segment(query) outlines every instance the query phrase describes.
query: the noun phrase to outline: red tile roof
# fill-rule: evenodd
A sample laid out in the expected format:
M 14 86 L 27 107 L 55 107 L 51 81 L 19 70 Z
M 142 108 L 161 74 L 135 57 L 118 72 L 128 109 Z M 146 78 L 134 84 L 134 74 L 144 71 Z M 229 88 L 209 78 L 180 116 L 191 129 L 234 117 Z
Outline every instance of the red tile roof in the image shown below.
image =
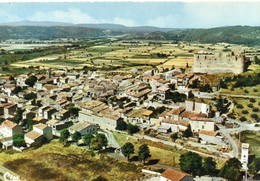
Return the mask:
M 162 173 L 162 176 L 172 181 L 181 181 L 181 179 L 182 179 L 186 176 L 192 176 L 184 172 L 177 170 L 168 168 L 167 170 Z
M 202 130 L 198 133 L 201 134 L 212 136 L 216 136 L 217 134 L 217 132 L 204 130 Z

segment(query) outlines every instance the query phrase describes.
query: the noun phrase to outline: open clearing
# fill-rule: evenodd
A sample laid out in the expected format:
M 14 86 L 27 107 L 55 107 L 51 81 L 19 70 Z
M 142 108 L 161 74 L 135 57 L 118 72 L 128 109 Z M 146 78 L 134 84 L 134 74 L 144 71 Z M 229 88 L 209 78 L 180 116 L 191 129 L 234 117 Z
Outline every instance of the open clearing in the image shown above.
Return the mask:
M 96 155 L 95 157 L 91 157 L 87 150 L 75 146 L 71 146 L 65 147 L 55 139 L 51 143 L 47 144 L 38 149 L 25 151 L 26 152 L 20 153 L 8 154 L 5 152 L 0 153 L 0 162 L 6 167 L 15 172 L 27 180 L 37 181 L 46 180 L 72 181 L 83 180 L 92 180 L 100 176 L 101 176 L 109 180 L 115 180 L 113 179 L 121 180 L 128 179 L 132 180 L 140 176 L 140 168 L 132 163 L 128 163 L 124 161 L 120 161 L 104 155 Z

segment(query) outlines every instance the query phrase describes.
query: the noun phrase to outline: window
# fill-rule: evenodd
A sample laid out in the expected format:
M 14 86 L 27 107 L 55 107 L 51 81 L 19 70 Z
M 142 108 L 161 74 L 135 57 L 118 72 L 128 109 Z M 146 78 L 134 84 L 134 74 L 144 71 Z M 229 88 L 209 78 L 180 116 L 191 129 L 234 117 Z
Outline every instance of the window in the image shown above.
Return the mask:
M 202 125 L 202 129 L 204 129 L 204 125 Z

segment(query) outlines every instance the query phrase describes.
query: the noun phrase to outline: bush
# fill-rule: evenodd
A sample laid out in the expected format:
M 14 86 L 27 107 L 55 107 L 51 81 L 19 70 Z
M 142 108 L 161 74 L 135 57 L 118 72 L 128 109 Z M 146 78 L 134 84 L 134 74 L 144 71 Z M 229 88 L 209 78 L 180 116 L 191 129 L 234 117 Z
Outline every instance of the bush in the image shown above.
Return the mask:
M 248 99 L 251 101 L 249 102 L 255 103 L 257 101 L 253 98 Z
M 245 93 L 249 93 L 247 89 L 244 90 Z
M 128 134 L 132 135 L 133 134 L 138 132 L 139 130 L 138 126 L 130 124 L 127 125 L 127 130 Z
M 248 120 L 243 116 L 240 118 L 240 121 L 244 122 Z
M 126 130 L 127 128 L 127 123 L 122 120 L 119 120 L 116 128 L 118 130 Z
M 253 112 L 259 112 L 259 108 L 253 108 Z
M 258 115 L 256 114 L 251 114 L 251 117 L 255 119 L 257 122 L 258 120 Z
M 146 129 L 144 132 L 145 135 L 148 135 L 151 131 L 151 129 Z
M 249 105 L 248 103 L 248 107 L 253 108 L 254 106 L 254 105 L 250 103 Z
M 247 114 L 250 113 L 246 110 L 243 110 L 242 112 L 243 114 Z
M 240 109 L 244 108 L 243 105 L 239 104 L 237 104 L 236 107 Z
M 254 92 L 258 92 L 258 90 L 257 89 L 253 89 Z

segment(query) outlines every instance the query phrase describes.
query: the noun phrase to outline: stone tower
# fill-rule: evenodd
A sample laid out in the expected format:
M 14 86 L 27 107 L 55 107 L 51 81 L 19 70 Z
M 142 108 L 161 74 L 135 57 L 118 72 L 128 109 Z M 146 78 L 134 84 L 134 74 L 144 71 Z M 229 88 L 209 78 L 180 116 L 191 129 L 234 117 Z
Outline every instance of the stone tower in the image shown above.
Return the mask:
M 247 169 L 248 159 L 249 148 L 249 144 L 247 143 L 242 143 L 241 152 L 241 158 L 242 168 L 246 170 Z

